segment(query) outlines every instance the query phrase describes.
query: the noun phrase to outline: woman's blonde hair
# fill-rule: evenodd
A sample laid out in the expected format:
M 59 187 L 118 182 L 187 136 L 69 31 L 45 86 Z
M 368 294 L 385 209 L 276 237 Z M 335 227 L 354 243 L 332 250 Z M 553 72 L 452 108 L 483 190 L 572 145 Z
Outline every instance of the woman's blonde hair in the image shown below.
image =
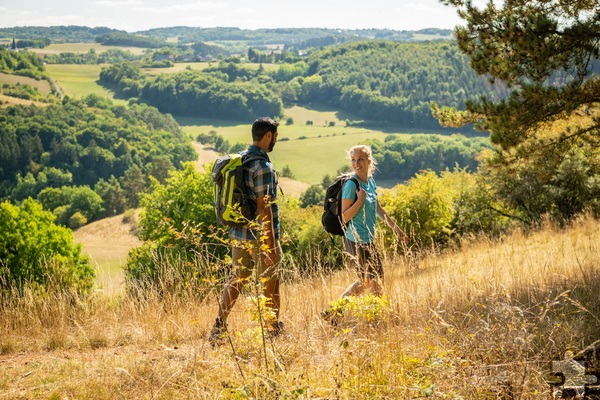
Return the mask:
M 366 156 L 369 161 L 368 176 L 372 176 L 376 169 L 377 161 L 373 158 L 372 153 L 371 147 L 366 145 L 355 145 L 348 150 L 347 153 L 348 158 L 351 159 L 353 153 L 357 151 L 361 153 Z

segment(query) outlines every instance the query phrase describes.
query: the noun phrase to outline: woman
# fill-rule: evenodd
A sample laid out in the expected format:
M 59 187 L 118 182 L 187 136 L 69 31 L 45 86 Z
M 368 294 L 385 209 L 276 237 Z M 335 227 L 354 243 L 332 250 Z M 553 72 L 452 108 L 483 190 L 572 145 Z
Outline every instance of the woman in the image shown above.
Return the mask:
M 379 297 L 382 293 L 383 268 L 380 256 L 374 244 L 376 229 L 377 215 L 385 222 L 403 242 L 407 242 L 407 236 L 390 216 L 383 210 L 377 199 L 377 187 L 372 176 L 376 165 L 370 147 L 363 145 L 356 145 L 347 152 L 351 160 L 355 178 L 359 183 L 359 188 L 351 178 L 346 181 L 342 190 L 342 221 L 347 224 L 344 239 L 345 250 L 354 260 L 357 266 L 358 280 L 351 284 L 343 293 L 342 297 L 359 295 L 368 292 Z

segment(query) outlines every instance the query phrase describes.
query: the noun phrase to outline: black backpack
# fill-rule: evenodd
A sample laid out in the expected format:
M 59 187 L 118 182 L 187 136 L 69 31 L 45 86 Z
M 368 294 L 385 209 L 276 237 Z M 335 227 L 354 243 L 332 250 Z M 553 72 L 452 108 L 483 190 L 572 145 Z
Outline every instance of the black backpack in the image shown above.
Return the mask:
M 344 235 L 345 225 L 341 220 L 341 206 L 342 188 L 347 180 L 353 180 L 358 189 L 359 186 L 358 181 L 352 175 L 342 175 L 337 177 L 335 181 L 327 188 L 324 203 L 324 211 L 322 217 L 322 224 L 327 232 L 333 235 Z
M 255 218 L 257 206 L 255 200 L 251 200 L 244 178 L 244 168 L 249 162 L 259 159 L 268 160 L 263 154 L 257 153 L 250 153 L 243 156 L 238 153 L 221 156 L 215 161 L 212 169 L 211 178 L 215 185 L 213 191 L 215 212 L 218 223 L 232 227 L 238 227 L 246 225 Z

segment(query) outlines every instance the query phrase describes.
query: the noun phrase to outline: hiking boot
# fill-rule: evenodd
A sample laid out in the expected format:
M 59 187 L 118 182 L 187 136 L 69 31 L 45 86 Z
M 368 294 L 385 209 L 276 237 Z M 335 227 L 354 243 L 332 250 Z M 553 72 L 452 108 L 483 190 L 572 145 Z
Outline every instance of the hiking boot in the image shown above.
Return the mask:
M 225 341 L 225 336 L 227 332 L 225 322 L 221 318 L 217 318 L 210 332 L 208 339 L 212 347 L 216 347 L 222 345 Z
M 284 327 L 284 323 L 280 321 L 279 321 L 272 323 L 267 329 L 268 336 L 272 338 L 279 336 L 283 331 Z

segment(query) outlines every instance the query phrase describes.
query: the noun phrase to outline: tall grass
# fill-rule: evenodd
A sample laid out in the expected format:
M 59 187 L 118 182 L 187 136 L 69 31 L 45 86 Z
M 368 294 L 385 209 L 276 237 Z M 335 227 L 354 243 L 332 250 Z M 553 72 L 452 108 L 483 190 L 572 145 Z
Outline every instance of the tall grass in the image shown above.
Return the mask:
M 565 231 L 549 226 L 536 233 L 516 233 L 496 241 L 480 239 L 447 252 L 416 255 L 386 254 L 385 299 L 390 309 L 374 320 L 353 318 L 335 327 L 320 319 L 320 311 L 338 297 L 355 276 L 351 270 L 302 278 L 289 273 L 282 288 L 282 319 L 286 324 L 284 336 L 263 340 L 257 322 L 250 317 L 257 304 L 253 302 L 252 284 L 229 318 L 231 344 L 212 349 L 205 338 L 216 314 L 216 288 L 204 297 L 191 293 L 166 299 L 157 292 L 147 294 L 141 302 L 128 297 L 108 298 L 101 296 L 83 299 L 60 293 L 41 299 L 33 294 L 20 298 L 5 296 L 0 307 L 0 399 L 19 398 L 170 398 L 203 399 L 228 398 L 402 398 L 477 399 L 513 398 L 526 399 L 551 398 L 551 388 L 543 380 L 553 361 L 561 359 L 566 349 L 580 349 L 598 339 L 600 328 L 600 300 L 596 292 L 600 282 L 600 222 L 583 218 Z M 296 262 L 317 264 L 314 258 Z M 308 269 L 318 272 L 318 264 Z

